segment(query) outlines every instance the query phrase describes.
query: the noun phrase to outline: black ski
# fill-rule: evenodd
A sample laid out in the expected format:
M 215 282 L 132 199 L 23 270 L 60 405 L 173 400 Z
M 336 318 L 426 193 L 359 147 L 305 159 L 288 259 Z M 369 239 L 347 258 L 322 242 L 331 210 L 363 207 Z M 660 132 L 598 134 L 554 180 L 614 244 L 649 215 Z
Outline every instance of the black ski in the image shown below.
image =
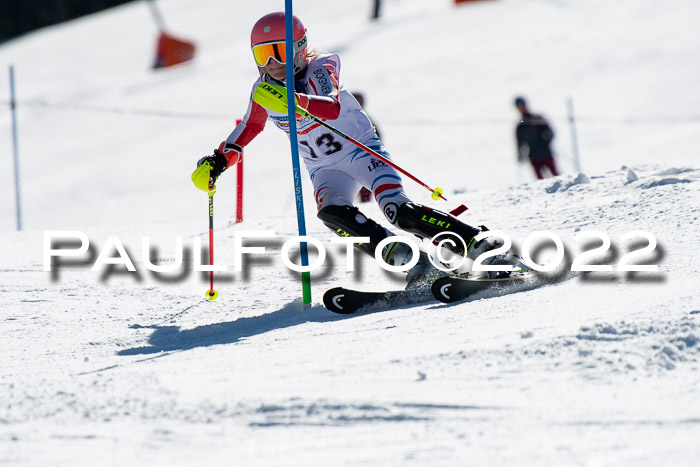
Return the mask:
M 381 292 L 371 292 L 359 291 L 340 287 L 336 287 L 325 292 L 323 298 L 324 306 L 331 311 L 342 314 L 351 314 L 363 311 L 369 312 L 387 309 L 424 302 L 433 299 L 427 287 Z
M 542 285 L 541 281 L 537 281 L 530 273 L 512 275 L 508 278 L 498 279 L 474 279 L 452 276 L 442 277 L 433 281 L 430 286 L 423 284 L 418 287 L 399 290 L 376 292 L 359 291 L 342 287 L 337 287 L 326 291 L 323 297 L 324 306 L 331 311 L 342 314 L 351 314 L 361 312 L 371 312 L 427 302 L 436 299 L 444 303 L 451 303 L 463 300 L 476 293 L 485 290 L 492 290 L 496 293 L 511 293 L 523 290 L 528 290 Z
M 506 292 L 514 292 L 522 289 L 516 286 L 524 283 L 528 275 L 519 275 L 501 279 L 470 279 L 451 276 L 439 278 L 432 283 L 431 288 L 431 292 L 434 298 L 444 303 L 451 303 L 463 300 L 483 290 L 492 289 L 496 290 L 501 289 Z

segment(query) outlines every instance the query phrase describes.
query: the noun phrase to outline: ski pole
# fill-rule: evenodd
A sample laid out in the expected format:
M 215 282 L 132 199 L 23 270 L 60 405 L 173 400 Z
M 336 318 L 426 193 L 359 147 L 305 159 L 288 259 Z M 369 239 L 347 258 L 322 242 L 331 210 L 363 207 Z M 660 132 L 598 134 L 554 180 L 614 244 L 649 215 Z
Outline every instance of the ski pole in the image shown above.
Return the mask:
M 437 187 L 434 189 L 391 161 L 370 148 L 327 123 L 321 119 L 305 111 L 297 106 L 297 109 L 304 111 L 299 113 L 309 118 L 313 121 L 330 130 L 342 137 L 352 144 L 365 151 L 408 177 L 420 185 L 431 191 L 433 200 L 441 198 L 446 201 L 448 200 L 443 196 L 443 192 L 442 188 Z
M 214 223 L 214 209 L 213 198 L 216 188 L 214 185 L 210 185 L 208 194 L 209 202 L 209 252 L 210 274 L 210 289 L 206 291 L 206 296 L 209 301 L 217 300 L 218 296 L 218 292 L 213 289 L 213 279 L 214 273 L 213 269 L 214 259 L 213 241 Z
M 390 166 L 425 188 L 432 192 L 432 197 L 435 201 L 440 198 L 447 201 L 443 194 L 443 190 L 438 187 L 434 189 L 411 174 L 375 151 L 327 123 L 321 119 L 309 113 L 304 109 L 295 104 L 295 112 L 308 118 L 327 129 L 335 133 L 349 142 Z M 262 82 L 256 89 L 253 96 L 253 100 L 260 105 L 268 109 L 282 113 L 287 112 L 288 107 L 286 101 L 286 91 L 284 87 Z

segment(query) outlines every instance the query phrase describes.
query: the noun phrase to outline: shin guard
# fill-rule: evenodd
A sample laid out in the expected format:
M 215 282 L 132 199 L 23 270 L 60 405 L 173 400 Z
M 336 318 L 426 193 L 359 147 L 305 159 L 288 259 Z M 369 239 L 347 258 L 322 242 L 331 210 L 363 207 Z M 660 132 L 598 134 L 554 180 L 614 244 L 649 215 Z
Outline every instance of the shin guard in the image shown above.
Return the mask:
M 394 234 L 362 214 L 356 206 L 337 206 L 331 205 L 323 208 L 318 211 L 317 216 L 324 224 L 340 236 L 370 237 L 370 243 L 357 244 L 358 248 L 374 257 L 376 247 L 382 240 Z
M 479 229 L 468 225 L 460 221 L 455 217 L 449 214 L 418 204 L 411 202 L 407 202 L 399 207 L 397 218 L 397 224 L 401 229 L 414 234 L 420 237 L 429 239 L 440 233 L 449 232 L 459 235 L 463 239 L 465 244 L 469 244 L 470 240 L 480 232 Z M 460 241 L 455 247 L 447 246 L 454 253 L 460 255 L 465 255 L 464 248 Z

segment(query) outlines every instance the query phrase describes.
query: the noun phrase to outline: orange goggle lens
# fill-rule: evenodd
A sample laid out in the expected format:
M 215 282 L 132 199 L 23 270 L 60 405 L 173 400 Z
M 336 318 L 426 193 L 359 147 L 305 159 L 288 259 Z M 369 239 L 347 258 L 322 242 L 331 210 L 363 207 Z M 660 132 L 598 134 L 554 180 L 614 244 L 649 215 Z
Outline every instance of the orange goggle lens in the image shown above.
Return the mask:
M 286 61 L 286 46 L 285 42 L 275 42 L 273 43 L 259 44 L 253 47 L 253 52 L 256 63 L 258 66 L 263 67 L 267 65 L 272 58 L 283 65 Z

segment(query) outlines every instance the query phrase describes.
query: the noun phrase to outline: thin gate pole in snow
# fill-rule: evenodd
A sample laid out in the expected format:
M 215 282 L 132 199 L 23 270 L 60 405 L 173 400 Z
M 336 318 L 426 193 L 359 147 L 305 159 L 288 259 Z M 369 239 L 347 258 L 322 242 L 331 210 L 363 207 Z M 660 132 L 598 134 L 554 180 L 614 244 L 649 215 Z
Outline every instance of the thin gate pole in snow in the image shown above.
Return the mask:
M 162 16 L 154 0 L 146 0 L 146 3 L 148 3 L 152 13 L 155 22 L 160 31 L 165 31 L 165 24 Z
M 574 168 L 577 173 L 581 171 L 580 161 L 575 123 L 573 101 L 571 97 L 567 98 L 568 121 L 569 119 L 570 128 L 572 151 Z
M 292 0 L 285 0 L 286 56 L 286 76 L 288 115 L 295 195 L 299 236 L 306 237 L 306 232 L 301 181 L 295 108 L 296 108 L 294 90 L 294 53 Z M 304 309 L 309 308 L 311 304 L 310 272 L 302 272 L 302 296 Z M 300 244 L 301 260 L 301 266 L 308 266 L 308 250 L 307 243 L 303 242 Z
M 9 68 L 10 82 L 10 92 L 11 96 L 10 103 L 12 118 L 13 155 L 14 155 L 15 186 L 16 200 L 16 216 L 17 230 L 22 231 L 22 217 L 21 206 L 20 189 L 19 166 L 18 145 L 16 113 L 15 81 L 14 76 L 14 68 L 11 64 Z

